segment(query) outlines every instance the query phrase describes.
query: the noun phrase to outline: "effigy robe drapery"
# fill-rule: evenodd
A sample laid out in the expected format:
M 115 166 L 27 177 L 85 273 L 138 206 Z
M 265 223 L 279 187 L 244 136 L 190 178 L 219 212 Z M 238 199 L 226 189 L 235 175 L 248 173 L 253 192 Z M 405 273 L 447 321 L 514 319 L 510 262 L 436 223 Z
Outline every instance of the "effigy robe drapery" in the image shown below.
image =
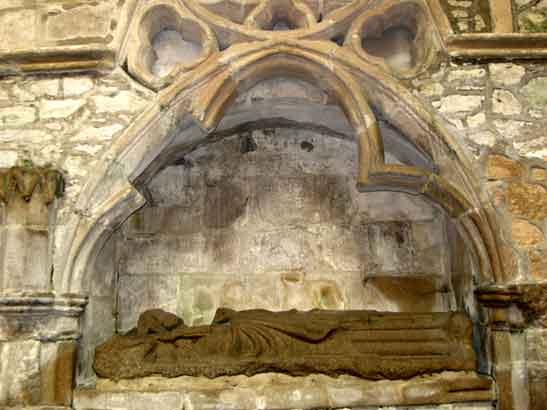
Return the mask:
M 94 366 L 97 376 L 114 379 L 134 378 L 158 374 L 169 378 L 183 375 L 214 377 L 229 375 L 252 375 L 265 372 L 278 372 L 298 376 L 316 373 L 331 375 L 348 374 L 370 379 L 397 379 L 446 370 L 475 370 L 476 360 L 471 344 L 472 326 L 470 321 L 463 313 L 382 313 L 374 311 L 331 311 L 325 310 L 272 312 L 264 310 L 235 311 L 228 309 L 218 309 L 211 325 L 191 327 L 185 326 L 182 320 L 174 315 L 160 310 L 148 311 L 142 314 L 137 327 L 125 335 L 116 335 L 96 349 Z

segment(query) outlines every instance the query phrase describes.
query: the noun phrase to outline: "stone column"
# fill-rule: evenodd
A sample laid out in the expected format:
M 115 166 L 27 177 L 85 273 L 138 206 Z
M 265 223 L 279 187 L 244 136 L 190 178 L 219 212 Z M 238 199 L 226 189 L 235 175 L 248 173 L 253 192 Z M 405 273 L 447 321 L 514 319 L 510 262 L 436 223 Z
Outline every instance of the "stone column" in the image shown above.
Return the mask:
M 86 299 L 68 295 L 64 296 L 55 296 L 51 294 L 22 294 L 16 295 L 0 295 L 0 408 L 42 405 L 71 406 L 76 354 L 77 340 L 80 336 L 79 327 L 79 318 L 85 306 Z
M 547 343 L 544 338 L 547 334 L 547 284 L 520 284 L 516 285 L 494 286 L 477 290 L 477 299 L 489 312 L 488 326 L 492 333 L 493 369 L 498 388 L 499 410 L 539 410 L 544 408 L 547 397 L 545 391 L 545 386 L 547 382 Z
M 0 288 L 3 294 L 19 291 L 49 291 L 51 283 L 51 268 L 49 246 L 49 210 L 54 199 L 62 190 L 62 177 L 57 171 L 44 168 L 14 167 L 9 169 L 0 170 L 0 202 L 4 203 L 0 208 L 1 215 L 0 220 Z
M 71 295 L 54 295 L 51 291 L 50 233 L 51 218 L 50 212 L 54 200 L 62 191 L 62 177 L 57 171 L 46 168 L 15 167 L 0 170 L 0 408 L 42 405 L 71 406 L 77 338 L 79 339 L 79 318 L 87 300 Z

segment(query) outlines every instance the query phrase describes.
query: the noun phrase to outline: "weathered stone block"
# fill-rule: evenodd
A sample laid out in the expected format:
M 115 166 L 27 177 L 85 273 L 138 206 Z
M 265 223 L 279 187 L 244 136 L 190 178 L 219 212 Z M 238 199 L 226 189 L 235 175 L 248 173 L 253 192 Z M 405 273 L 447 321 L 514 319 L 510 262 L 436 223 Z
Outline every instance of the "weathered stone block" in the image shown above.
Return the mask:
M 185 235 L 178 237 L 162 237 L 147 239 L 133 239 L 126 242 L 127 248 L 124 254 L 124 265 L 122 265 L 122 272 L 133 274 L 146 274 L 150 273 L 165 274 L 188 272 L 204 272 L 208 262 L 204 260 L 205 248 L 207 242 L 203 231 L 196 234 Z
M 86 101 L 84 100 L 65 99 L 63 100 L 42 100 L 39 107 L 40 113 L 40 117 L 43 119 L 61 119 L 70 117 L 72 115 L 85 105 Z
M 543 182 L 547 181 L 547 169 L 538 167 L 532 167 L 530 171 L 530 178 L 534 181 L 539 182 Z
M 146 103 L 146 101 L 134 93 L 127 91 L 120 91 L 116 96 L 100 96 L 100 95 L 91 97 L 91 100 L 95 107 L 97 113 L 128 112 L 138 112 Z
M 41 392 L 40 355 L 40 342 L 36 341 L 19 341 L 21 342 L 0 343 L 0 356 L 2 365 L 0 368 L 0 379 L 2 382 L 0 385 L 0 405 L 7 406 L 12 406 L 17 405 L 21 406 L 38 404 L 40 402 Z
M 432 312 L 449 311 L 450 306 L 449 295 L 444 289 L 442 277 L 433 275 L 423 275 L 421 276 L 373 276 L 369 277 L 365 276 L 363 280 L 363 298 L 366 304 L 367 309 L 383 311 L 406 312 Z
M 37 10 L 30 7 L 26 9 L 17 9 L 4 12 L 0 15 L 0 49 L 9 50 L 29 48 L 33 46 L 36 34 L 36 29 L 39 27 L 38 22 L 38 15 Z
M 531 246 L 536 245 L 544 241 L 544 235 L 542 230 L 536 226 L 525 220 L 521 219 L 514 219 L 512 222 L 512 237 L 515 242 L 520 246 Z
M 110 141 L 112 137 L 125 128 L 120 124 L 114 123 L 112 124 L 98 127 L 92 126 L 84 128 L 75 135 L 72 140 L 76 142 L 99 141 Z
M 528 251 L 529 265 L 529 273 L 533 279 L 541 281 L 547 279 L 547 250 L 543 249 L 536 249 Z
M 126 332 L 136 325 L 138 317 L 141 313 L 149 309 L 155 308 L 159 308 L 172 313 L 177 313 L 178 292 L 180 280 L 179 276 L 156 275 L 152 276 L 144 275 L 121 275 L 119 281 L 118 309 L 119 315 L 119 326 L 118 331 Z
M 79 96 L 86 93 L 90 91 L 94 88 L 94 83 L 92 79 L 88 77 L 80 76 L 78 77 L 67 77 L 63 79 L 63 93 L 65 97 L 70 97 Z
M 273 226 L 301 224 L 315 223 L 319 222 L 321 215 L 321 200 L 328 200 L 328 196 L 322 195 L 321 189 L 326 187 L 324 183 L 316 178 L 312 177 L 306 178 L 262 178 L 255 184 L 257 191 L 255 192 L 257 203 L 258 213 L 264 222 Z M 290 209 L 290 214 L 286 211 Z
M 26 289 L 49 290 L 50 282 L 48 266 L 49 260 L 48 235 L 47 231 L 30 229 L 16 226 L 8 226 L 0 233 L 3 237 L 4 245 L 2 251 L 1 263 L 0 267 L 4 277 L 3 284 L 4 289 Z
M 487 168 L 487 172 L 488 178 L 493 179 L 502 179 L 517 178 L 522 176 L 524 171 L 522 165 L 517 162 L 506 157 L 501 155 L 490 155 L 488 158 Z
M 192 275 L 184 275 L 180 284 L 179 299 L 179 304 L 178 309 L 186 324 L 191 325 L 210 324 L 218 307 L 222 306 L 226 302 L 240 308 L 246 301 L 244 297 L 241 301 L 235 299 L 244 292 L 244 283 L 238 278 L 231 278 L 225 275 L 212 274 Z
M 515 215 L 537 220 L 541 220 L 547 217 L 547 189 L 540 185 L 520 183 L 511 183 L 507 189 L 507 195 L 509 204 L 509 211 Z
M 547 107 L 547 77 L 538 77 L 528 82 L 525 87 L 522 88 L 522 93 L 526 98 L 529 102 L 542 108 Z
M 78 320 L 78 318 L 72 317 L 60 316 L 34 315 L 30 314 L 27 316 L 15 316 L 7 315 L 4 317 L 0 317 L 0 341 L 14 341 L 20 339 L 32 339 L 46 341 L 53 341 L 68 338 L 78 338 L 80 334 Z
M 0 108 L 0 124 L 7 127 L 20 127 L 32 123 L 36 120 L 36 112 L 35 108 L 26 106 L 10 106 L 12 107 Z
M 412 227 L 410 223 L 406 222 L 391 222 L 379 224 L 371 224 L 368 229 L 369 235 L 369 241 L 372 252 L 372 263 L 377 272 L 409 272 L 413 271 L 413 254 Z
M 109 34 L 110 23 L 114 12 L 114 4 L 110 2 L 99 2 L 101 3 L 82 4 L 76 7 L 66 9 L 62 8 L 53 8 L 48 12 L 45 24 L 46 34 L 49 40 L 67 40 L 75 38 L 86 39 L 103 42 Z
M 85 313 L 82 318 L 81 329 L 82 327 L 82 338 L 80 339 L 78 355 L 78 372 L 77 376 L 80 383 L 89 383 L 95 376 L 92 369 L 92 365 L 94 358 L 94 353 L 96 346 L 104 342 L 114 334 L 116 330 L 115 295 L 111 297 L 91 297 L 86 308 Z
M 526 72 L 525 67 L 518 65 L 510 63 L 497 63 L 493 64 L 489 64 L 490 80 L 496 85 L 508 86 L 512 85 L 516 85 L 520 83 Z
M 72 395 L 74 374 L 75 370 L 77 345 L 75 341 L 65 341 L 63 342 L 42 344 L 41 349 L 40 367 L 41 371 L 41 404 L 48 404 L 70 406 L 72 402 Z
M 507 115 L 507 116 L 520 114 L 522 110 L 522 106 L 518 99 L 516 98 L 514 94 L 507 90 L 497 89 L 499 90 L 494 90 L 492 100 L 492 109 L 494 113 L 498 114 Z
M 281 284 L 281 306 L 282 310 L 288 310 L 292 309 L 303 310 L 318 309 L 341 310 L 347 306 L 348 299 L 343 281 L 343 278 L 317 274 L 309 275 L 302 271 L 282 272 L 279 277 Z
M 469 112 L 474 111 L 480 108 L 484 100 L 484 96 L 474 95 L 452 95 L 441 98 L 440 113 L 452 114 L 462 112 Z
M 33 79 L 29 84 L 29 89 L 32 94 L 38 97 L 48 96 L 49 97 L 56 97 L 59 95 L 59 91 L 60 79 Z

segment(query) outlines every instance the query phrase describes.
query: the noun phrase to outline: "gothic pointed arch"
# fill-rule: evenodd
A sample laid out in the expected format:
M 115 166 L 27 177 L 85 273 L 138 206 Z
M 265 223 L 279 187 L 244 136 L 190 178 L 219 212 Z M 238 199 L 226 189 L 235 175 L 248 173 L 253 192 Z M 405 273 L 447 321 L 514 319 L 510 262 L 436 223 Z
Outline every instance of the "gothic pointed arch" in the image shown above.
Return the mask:
M 478 256 L 483 283 L 503 279 L 503 274 L 497 251 L 497 243 L 487 214 L 473 194 L 472 177 L 464 171 L 463 158 L 446 132 L 433 125 L 433 117 L 390 77 L 348 55 L 338 59 L 336 53 L 344 54 L 335 45 L 318 42 L 297 42 L 281 40 L 252 45 L 235 46 L 209 60 L 198 71 L 182 77 L 160 93 L 136 122 L 132 124 L 103 157 L 97 171 L 89 180 L 81 195 L 68 229 L 64 264 L 54 279 L 57 291 L 61 293 L 85 293 L 86 274 L 89 266 L 110 234 L 137 209 L 146 203 L 145 195 L 138 190 L 143 177 L 158 169 L 155 161 L 176 142 L 177 148 L 191 149 L 205 140 L 227 114 L 227 109 L 236 96 L 261 81 L 280 75 L 296 77 L 321 87 L 340 105 L 353 129 L 359 145 L 358 187 L 361 191 L 380 190 L 395 190 L 423 196 L 446 211 L 461 227 Z M 369 95 L 375 109 L 404 129 L 414 144 L 421 142 L 442 170 L 437 172 L 407 165 L 385 164 L 382 141 L 376 119 L 368 100 Z M 403 93 L 405 98 L 398 98 L 396 110 L 392 110 L 397 93 Z M 459 176 L 463 184 L 454 184 L 454 178 Z

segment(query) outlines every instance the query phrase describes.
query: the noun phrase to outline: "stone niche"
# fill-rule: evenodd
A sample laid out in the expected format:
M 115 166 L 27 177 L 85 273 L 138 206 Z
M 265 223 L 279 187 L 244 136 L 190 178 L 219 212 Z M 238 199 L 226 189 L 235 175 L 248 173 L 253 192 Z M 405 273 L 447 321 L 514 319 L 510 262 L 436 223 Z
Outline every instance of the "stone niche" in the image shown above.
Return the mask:
M 240 310 L 260 308 L 275 311 L 294 309 L 373 310 L 388 312 L 439 312 L 464 311 L 477 321 L 471 283 L 476 263 L 446 213 L 419 196 L 393 191 L 359 193 L 356 187 L 358 146 L 347 124 L 337 130 L 321 128 L 311 120 L 299 125 L 280 120 L 269 123 L 240 123 L 226 129 L 222 125 L 206 142 L 183 154 L 172 154 L 158 173 L 141 188 L 149 203 L 130 217 L 107 241 L 93 268 L 79 354 L 78 386 L 95 385 L 96 389 L 76 389 L 75 408 L 111 408 L 110 400 L 130 400 L 121 407 L 141 405 L 131 402 L 144 395 L 153 407 L 156 400 L 181 400 L 193 407 L 226 406 L 234 401 L 244 408 L 293 408 L 356 407 L 375 404 L 376 392 L 390 390 L 381 404 L 428 404 L 477 400 L 483 404 L 471 408 L 489 409 L 492 396 L 491 381 L 471 372 L 455 372 L 397 382 L 308 376 L 299 378 L 272 374 L 213 379 L 184 377 L 170 380 L 155 377 L 123 382 L 96 379 L 91 366 L 95 347 L 116 334 L 124 334 L 136 326 L 139 316 L 146 310 L 159 308 L 178 315 L 189 327 L 210 324 L 218 307 Z M 407 144 L 397 130 L 380 120 L 380 127 L 384 140 L 386 163 L 412 164 L 434 170 L 426 155 Z M 260 106 L 262 97 L 280 98 L 287 88 L 292 93 L 301 89 L 292 84 L 273 81 L 262 83 L 238 99 L 237 104 Z M 325 105 L 324 94 L 302 88 L 302 97 Z M 272 400 L 279 392 L 281 402 L 260 404 L 262 392 Z M 278 393 L 267 389 L 279 382 Z M 158 391 L 177 394 L 162 398 Z M 340 122 L 341 111 L 331 123 Z M 352 394 L 365 395 L 352 401 Z M 459 390 L 473 391 L 469 397 Z M 331 115 L 327 109 L 317 115 Z
M 241 310 L 251 308 L 274 310 L 323 308 L 328 309 L 371 309 L 391 311 L 446 311 L 453 307 L 454 296 L 449 282 L 446 228 L 443 215 L 419 198 L 397 193 L 381 193 L 359 194 L 355 189 L 356 146 L 354 142 L 306 130 L 275 128 L 232 135 L 199 148 L 162 171 L 148 186 L 152 204 L 131 216 L 116 239 L 118 275 L 117 292 L 118 331 L 124 332 L 135 326 L 138 315 L 147 309 L 159 307 L 182 316 L 187 324 L 196 325 L 210 323 L 218 306 Z

